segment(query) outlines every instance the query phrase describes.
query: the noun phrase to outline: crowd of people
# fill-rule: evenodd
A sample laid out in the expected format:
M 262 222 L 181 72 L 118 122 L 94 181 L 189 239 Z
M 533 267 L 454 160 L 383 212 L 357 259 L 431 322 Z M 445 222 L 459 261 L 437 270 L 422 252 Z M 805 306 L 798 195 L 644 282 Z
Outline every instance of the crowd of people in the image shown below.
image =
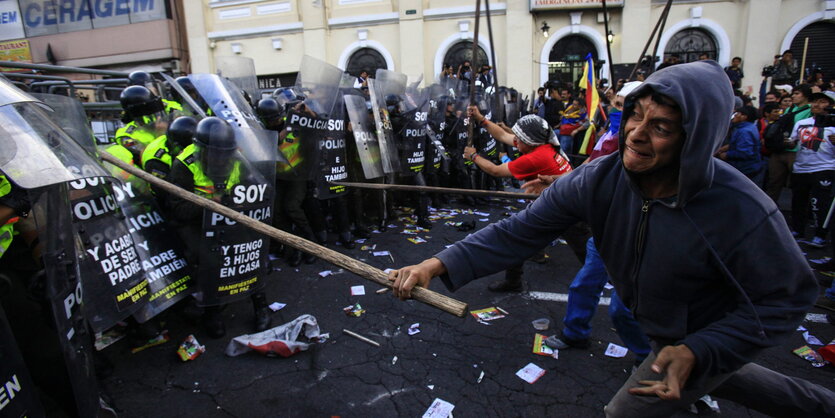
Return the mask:
M 518 187 L 541 196 L 525 211 L 482 230 L 423 263 L 390 272 L 396 297 L 409 298 L 411 289 L 438 276 L 453 290 L 479 277 L 505 270 L 504 280 L 489 285 L 493 292 L 521 292 L 523 261 L 540 258 L 545 245 L 562 235 L 583 266 L 571 284 L 563 330 L 545 342 L 556 349 L 589 347 L 590 323 L 604 285 L 615 284 L 609 312 L 618 334 L 637 358 L 632 376 L 605 409 L 610 417 L 671 413 L 708 393 L 718 393 L 759 410 L 833 414 L 832 393 L 802 380 L 786 377 L 752 363 L 759 351 L 782 341 L 796 326 L 819 293 L 813 275 L 796 242 L 822 249 L 835 233 L 825 222 L 832 203 L 835 168 L 834 86 L 817 73 L 801 84 L 791 51 L 784 52 L 768 75 L 774 88 L 764 91 L 759 105 L 739 90 L 744 73 L 739 57 L 723 70 L 714 61 L 681 64 L 671 57 L 656 72 L 637 81 L 618 80 L 613 86 L 599 85 L 600 111 L 586 108 L 586 91 L 566 82 L 548 81 L 530 102 L 512 88 L 498 86 L 490 65 L 445 65 L 438 81 L 421 89 L 409 86 L 381 93 L 377 78 L 365 69 L 350 82 L 333 86 L 333 104 L 325 98 L 327 91 L 282 87 L 256 100 L 245 95 L 237 118 L 257 118 L 257 128 L 273 132 L 275 158 L 257 162 L 241 159 L 241 139 L 222 110 L 209 105 L 190 77 L 179 77 L 166 93 L 160 82 L 144 72 L 133 72 L 121 96 L 125 122 L 104 149 L 124 161 L 199 195 L 224 204 L 237 203 L 236 185 L 264 185 L 272 215 L 263 217 L 279 229 L 319 244 L 355 248 L 355 238 L 385 231 L 400 206 L 412 207 L 416 227 L 431 230 L 429 207 L 442 207 L 452 200 L 477 208 L 486 201 L 455 193 L 392 192 L 346 188 L 329 180 L 490 190 Z M 205 239 L 203 209 L 182 197 L 154 189 L 159 207 L 185 243 L 185 256 L 192 267 L 208 262 L 207 255 L 191 245 Z M 29 210 L 19 188 L 0 176 L 0 213 L 4 221 Z M 316 256 L 274 241 L 270 251 L 290 267 L 317 262 Z M 263 289 L 248 292 L 254 308 L 254 331 L 267 330 L 271 322 Z M 220 304 L 206 304 L 202 324 L 213 339 L 226 335 Z M 787 223 L 777 208 L 786 185 L 791 190 L 791 219 Z M 803 393 L 757 398 L 769 388 L 800 387 Z M 818 305 L 835 312 L 835 284 L 817 300 Z M 12 227 L 2 228 L 0 257 L 11 243 Z M 835 272 L 835 245 L 832 259 L 816 268 Z M 671 229 L 694 239 L 685 246 Z M 337 132 L 317 134 L 313 125 Z M 366 148 L 373 135 L 376 155 Z M 783 281 L 758 280 L 779 274 Z M 729 215 L 718 221 L 716 210 Z

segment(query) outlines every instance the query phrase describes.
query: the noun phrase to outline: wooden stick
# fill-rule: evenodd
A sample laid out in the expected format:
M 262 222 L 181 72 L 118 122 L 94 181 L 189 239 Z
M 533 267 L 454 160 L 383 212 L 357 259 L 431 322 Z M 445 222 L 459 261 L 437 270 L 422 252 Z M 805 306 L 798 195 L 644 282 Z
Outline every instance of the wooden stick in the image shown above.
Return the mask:
M 480 13 L 481 5 L 481 0 L 476 0 L 474 32 L 472 51 L 469 86 L 469 105 L 475 105 L 475 65 L 477 56 L 479 32 Z M 472 118 L 468 116 L 468 137 L 467 146 L 472 146 L 474 139 L 474 130 Z
M 329 182 L 332 184 L 348 187 L 382 190 L 390 190 L 409 191 L 433 193 L 445 193 L 469 195 L 484 197 L 494 197 L 514 199 L 523 199 L 532 200 L 536 199 L 539 195 L 535 194 L 498 191 L 485 190 L 465 189 L 425 186 L 404 185 L 354 182 Z
M 357 339 L 378 347 L 380 347 L 379 343 L 363 336 L 352 331 L 346 329 L 342 329 L 344 333 Z
M 224 216 L 293 248 L 312 254 L 326 261 L 385 287 L 391 287 L 393 283 L 388 280 L 387 274 L 378 269 L 335 251 L 265 224 L 211 200 L 199 196 L 126 163 L 106 152 L 100 152 L 102 159 L 126 171 L 171 194 Z M 412 291 L 412 298 L 457 316 L 464 317 L 467 310 L 467 304 L 422 287 L 416 286 Z
M 798 84 L 802 84 L 805 73 L 805 66 L 807 54 L 809 39 L 807 36 L 804 41 L 804 46 L 801 66 Z

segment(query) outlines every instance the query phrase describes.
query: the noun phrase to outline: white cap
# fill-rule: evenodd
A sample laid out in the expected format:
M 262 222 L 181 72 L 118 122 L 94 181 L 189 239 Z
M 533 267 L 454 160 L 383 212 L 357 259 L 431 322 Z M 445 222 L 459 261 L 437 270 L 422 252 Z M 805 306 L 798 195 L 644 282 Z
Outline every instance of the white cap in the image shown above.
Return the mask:
M 778 90 L 784 90 L 790 93 L 794 90 L 793 89 L 792 86 L 788 85 L 777 85 L 773 87 Z
M 622 88 L 617 92 L 617 96 L 625 97 L 629 95 L 632 91 L 640 85 L 643 83 L 640 81 L 631 81 L 633 82 L 628 82 L 624 84 Z

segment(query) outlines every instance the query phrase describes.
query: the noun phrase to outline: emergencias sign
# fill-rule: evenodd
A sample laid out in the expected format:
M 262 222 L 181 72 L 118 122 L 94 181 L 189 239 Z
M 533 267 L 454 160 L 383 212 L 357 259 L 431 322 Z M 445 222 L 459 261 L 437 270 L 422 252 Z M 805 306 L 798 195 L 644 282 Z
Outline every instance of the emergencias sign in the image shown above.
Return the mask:
M 554 10 L 575 9 L 586 9 L 593 8 L 598 9 L 602 8 L 602 1 L 597 0 L 530 0 L 530 10 L 533 11 Z M 624 4 L 624 0 L 606 0 L 606 7 L 616 7 L 621 8 Z
M 5 7 L 0 7 L 6 14 L 0 16 L 0 28 L 9 25 L 9 29 L 0 29 L 0 35 L 4 32 L 14 32 L 13 28 L 23 28 L 27 37 L 122 25 L 166 18 L 166 9 L 165 0 L 10 0 L 1 2 Z

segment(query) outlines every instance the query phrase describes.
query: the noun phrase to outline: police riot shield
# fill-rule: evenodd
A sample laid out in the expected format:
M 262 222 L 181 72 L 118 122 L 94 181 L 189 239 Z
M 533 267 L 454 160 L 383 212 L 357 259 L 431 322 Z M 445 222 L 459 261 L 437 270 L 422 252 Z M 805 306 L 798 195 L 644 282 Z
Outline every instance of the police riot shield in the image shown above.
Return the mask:
M 345 103 L 351 124 L 354 138 L 363 170 L 365 178 L 370 180 L 384 176 L 379 144 L 375 135 L 373 122 L 370 120 L 366 105 L 365 99 L 361 96 L 350 95 L 345 97 Z
M 393 124 L 398 144 L 398 149 L 401 160 L 401 175 L 414 175 L 423 171 L 426 160 L 427 125 L 429 110 L 428 90 L 417 88 L 416 83 L 412 83 L 406 89 L 399 102 L 401 123 Z
M 0 360 L 0 378 L 5 389 L 2 404 L 2 409 L 4 416 L 13 417 L 41 417 L 45 415 L 37 394 L 37 390 L 30 376 L 7 319 L 4 311 L 0 307 Z
M 116 198 L 136 247 L 140 263 L 148 284 L 148 302 L 133 315 L 139 322 L 143 323 L 192 293 L 194 289 L 191 269 L 185 258 L 184 246 L 173 227 L 168 224 L 149 186 L 145 181 L 134 176 L 105 161 L 104 166 L 112 173 L 114 178 L 124 179 L 120 186 L 124 193 L 117 193 Z
M 227 121 L 234 130 L 238 141 L 238 146 L 247 162 L 257 165 L 274 165 L 275 161 L 282 161 L 283 159 L 276 150 L 276 132 L 264 129 L 252 108 L 251 104 L 246 101 L 239 89 L 227 80 L 212 74 L 193 74 L 188 76 L 200 96 L 210 108 L 214 115 Z
M 118 202 L 134 193 L 131 182 L 122 183 L 101 177 L 71 181 L 69 192 L 73 226 L 82 244 L 83 251 L 79 258 L 82 281 L 86 296 L 85 313 L 94 331 L 98 332 L 105 331 L 141 308 L 149 299 L 148 283 L 141 265 L 137 245 L 126 223 Z
M 54 94 L 34 93 L 31 95 L 50 107 L 53 112 L 47 112 L 48 116 L 66 133 L 73 139 L 90 155 L 96 156 L 98 152 L 96 148 L 96 141 L 82 104 L 79 100 L 68 96 Z
M 81 242 L 73 229 L 71 208 L 68 195 L 68 186 L 65 182 L 45 187 L 32 202 L 31 214 L 34 218 L 43 247 L 42 256 L 46 278 L 45 295 L 50 305 L 59 344 L 62 350 L 79 416 L 96 416 L 99 406 L 98 386 L 93 364 L 93 336 L 90 332 L 84 314 L 85 306 L 90 295 L 90 290 L 83 286 L 80 267 L 81 260 L 84 256 Z
M 97 163 L 93 157 L 74 141 L 56 124 L 50 118 L 49 111 L 40 101 L 19 91 L 6 80 L 0 78 L 0 98 L 5 104 L 0 106 L 0 170 L 19 186 L 28 189 L 90 177 L 108 176 L 107 172 Z
M 405 93 L 405 83 L 406 79 L 404 75 L 401 83 L 397 80 L 386 80 L 385 75 L 383 80 L 373 79 L 368 80 L 369 91 L 376 127 L 376 134 L 381 153 L 383 170 L 386 174 L 395 173 L 399 173 L 401 169 L 399 155 L 397 148 L 396 134 L 392 122 L 390 111 L 396 110 L 397 104 L 387 105 L 386 97 L 389 96 L 396 98 Z M 382 71 L 388 70 L 378 70 L 378 74 L 383 75 Z
M 249 96 L 249 101 L 251 105 L 253 100 L 257 101 L 260 97 L 254 61 L 252 58 L 237 56 L 221 56 L 215 58 L 215 65 L 219 76 L 232 82 L 238 89 L 246 92 Z
M 288 163 L 277 167 L 279 178 L 290 180 L 316 180 L 323 166 L 321 163 L 323 156 L 320 152 L 328 149 L 322 147 L 323 141 L 333 136 L 337 131 L 336 118 L 332 118 L 336 109 L 341 113 L 341 103 L 337 106 L 339 99 L 339 88 L 343 73 L 338 68 L 309 56 L 304 56 L 294 89 L 304 100 L 287 111 L 286 132 L 282 132 L 282 140 L 279 144 L 280 151 L 287 157 Z M 334 157 L 333 152 L 328 157 Z
M 224 205 L 267 224 L 271 224 L 276 168 L 278 156 L 276 132 L 265 130 L 237 88 L 226 80 L 214 75 L 190 75 L 190 79 L 198 92 L 218 117 L 226 120 L 233 129 L 239 152 L 235 153 L 227 179 L 228 194 L 215 193 L 215 197 Z M 197 250 L 197 265 L 194 269 L 199 291 L 198 302 L 205 306 L 224 304 L 236 300 L 264 287 L 264 279 L 268 271 L 269 238 L 210 210 L 204 210 Z
M 340 93 L 340 98 L 337 106 L 334 106 L 327 123 L 317 136 L 319 137 L 319 154 L 318 169 L 315 174 L 316 189 L 315 196 L 319 199 L 327 199 L 340 196 L 347 192 L 345 186 L 331 184 L 330 182 L 344 181 L 348 180 L 348 168 L 345 124 L 347 117 L 342 98 L 344 94 Z

